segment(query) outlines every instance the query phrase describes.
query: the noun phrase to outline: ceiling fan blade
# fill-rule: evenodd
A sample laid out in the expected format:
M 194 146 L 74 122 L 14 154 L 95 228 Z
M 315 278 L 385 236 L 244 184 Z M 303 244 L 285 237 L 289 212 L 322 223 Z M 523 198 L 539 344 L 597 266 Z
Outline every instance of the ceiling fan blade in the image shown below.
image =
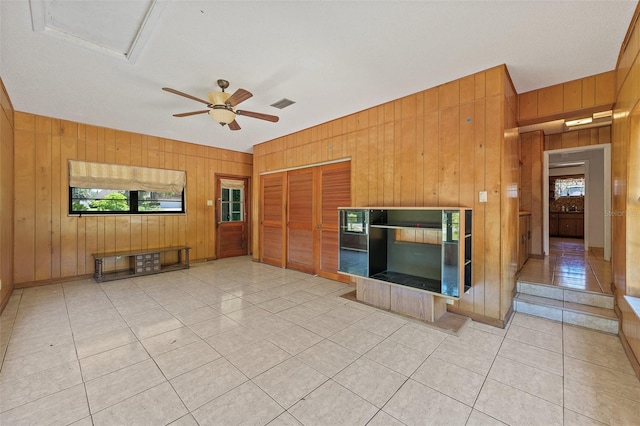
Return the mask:
M 237 121 L 234 120 L 228 124 L 229 129 L 234 131 L 236 130 L 240 130 L 241 128 L 237 122 Z
M 185 113 L 173 114 L 174 117 L 183 117 L 200 114 L 207 113 L 211 110 L 199 110 L 201 111 L 197 111 L 189 112 Z
M 226 104 L 231 106 L 233 107 L 248 99 L 253 96 L 252 93 L 244 89 L 238 89 L 227 99 Z
M 181 96 L 209 105 L 211 103 L 207 101 L 179 91 L 171 88 L 164 87 L 162 90 Z
M 279 117 L 272 115 L 255 112 L 250 111 L 238 110 L 236 111 L 235 111 L 237 115 L 241 115 L 259 119 L 268 121 L 273 122 L 277 122 L 279 121 Z

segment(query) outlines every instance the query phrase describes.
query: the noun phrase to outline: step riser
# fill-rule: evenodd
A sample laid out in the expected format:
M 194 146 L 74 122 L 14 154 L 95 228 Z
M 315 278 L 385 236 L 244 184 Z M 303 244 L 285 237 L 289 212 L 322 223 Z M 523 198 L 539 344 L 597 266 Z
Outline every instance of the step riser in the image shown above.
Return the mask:
M 614 334 L 618 334 L 618 320 L 606 318 L 588 314 L 564 310 L 554 306 L 542 305 L 521 300 L 515 300 L 514 307 L 514 311 L 545 318 L 587 328 Z
M 608 309 L 614 309 L 614 298 L 610 295 L 599 294 L 550 286 L 536 284 L 518 281 L 517 288 L 518 293 L 527 294 L 552 299 Z

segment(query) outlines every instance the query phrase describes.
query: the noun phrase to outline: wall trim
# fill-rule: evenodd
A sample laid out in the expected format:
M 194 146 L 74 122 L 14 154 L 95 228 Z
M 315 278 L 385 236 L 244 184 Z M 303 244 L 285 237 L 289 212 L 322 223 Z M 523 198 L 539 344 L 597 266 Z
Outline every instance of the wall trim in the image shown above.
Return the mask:
M 280 169 L 261 172 L 259 174 L 260 176 L 296 170 L 304 169 L 321 166 L 326 165 L 339 163 L 344 162 L 351 161 L 351 157 L 347 157 L 345 158 L 339 159 L 322 162 L 310 164 L 306 165 Z

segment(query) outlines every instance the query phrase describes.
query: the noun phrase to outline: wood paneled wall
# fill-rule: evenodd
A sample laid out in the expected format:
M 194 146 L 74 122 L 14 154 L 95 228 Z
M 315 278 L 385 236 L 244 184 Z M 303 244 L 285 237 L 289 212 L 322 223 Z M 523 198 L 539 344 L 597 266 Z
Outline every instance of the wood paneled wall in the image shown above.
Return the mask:
M 14 287 L 13 282 L 13 203 L 14 193 L 13 189 L 14 175 L 13 153 L 14 149 L 14 111 L 8 94 L 0 77 L 0 280 L 1 284 L 0 295 L 0 313 L 4 308 Z
M 470 292 L 453 308 L 488 320 L 503 321 L 511 308 L 517 258 L 517 226 L 518 136 L 516 131 L 517 97 L 505 66 L 500 66 L 298 132 L 254 146 L 254 178 L 259 177 L 260 173 L 310 165 L 342 158 L 351 158 L 351 198 L 353 206 L 464 206 L 473 208 L 473 232 L 474 284 Z M 257 260 L 261 243 L 257 234 L 259 213 L 254 211 L 253 254 Z M 488 203 L 478 203 L 478 191 L 488 191 Z M 257 209 L 260 194 L 254 189 L 252 205 Z
M 597 128 L 580 130 L 550 135 L 545 135 L 544 140 L 544 150 L 553 150 L 558 149 L 573 148 L 591 145 L 611 143 L 611 126 L 605 126 Z
M 640 329 L 636 325 L 639 321 L 623 297 L 625 295 L 640 297 L 640 271 L 637 260 L 640 256 L 640 92 L 640 29 L 636 23 L 640 14 L 640 4 L 638 4 L 624 43 L 621 48 L 616 71 L 618 93 L 613 117 L 612 136 L 612 242 L 612 262 L 613 280 L 616 287 L 616 302 L 620 309 L 621 337 L 631 357 L 635 357 L 636 372 L 640 378 Z
M 521 163 L 520 174 L 520 210 L 531 212 L 531 220 L 530 224 L 531 238 L 530 254 L 539 256 L 543 256 L 543 148 L 544 136 L 542 131 L 527 132 L 520 135 L 520 159 Z
M 194 261 L 209 259 L 215 256 L 215 229 L 214 206 L 207 206 L 207 200 L 215 200 L 215 173 L 251 177 L 252 169 L 252 155 L 238 152 L 93 126 L 20 112 L 15 112 L 15 162 L 21 166 L 15 169 L 15 208 L 14 281 L 17 287 L 93 273 L 93 252 L 146 248 L 186 244 L 192 247 L 190 259 Z M 68 163 L 70 159 L 181 170 L 186 170 L 186 215 L 68 216 Z
M 563 118 L 570 118 L 582 115 L 589 115 L 594 112 L 608 110 L 614 105 L 616 93 L 615 89 L 616 75 L 615 71 L 607 72 L 523 93 L 518 95 L 519 108 L 518 122 L 520 126 Z

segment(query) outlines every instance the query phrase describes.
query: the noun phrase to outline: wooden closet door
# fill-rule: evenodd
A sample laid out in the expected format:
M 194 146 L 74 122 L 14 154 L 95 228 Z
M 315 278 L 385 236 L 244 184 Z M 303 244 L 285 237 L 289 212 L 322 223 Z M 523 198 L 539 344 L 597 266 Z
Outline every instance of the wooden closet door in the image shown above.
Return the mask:
M 312 274 L 316 273 L 314 262 L 314 243 L 316 232 L 316 222 L 314 215 L 317 197 L 314 196 L 314 182 L 315 168 L 288 171 L 288 190 L 287 247 L 287 259 L 286 264 L 287 268 L 293 269 Z
M 265 175 L 262 175 L 260 182 L 261 187 L 260 194 L 260 230 L 259 234 L 261 251 L 260 260 L 261 262 L 281 267 L 285 267 L 286 261 L 285 252 L 286 242 L 285 238 L 286 234 L 286 206 L 285 202 L 287 193 L 286 182 L 287 172 L 283 172 Z
M 349 282 L 349 277 L 338 273 L 338 251 L 339 220 L 338 207 L 347 207 L 351 205 L 350 182 L 350 162 L 341 162 L 320 167 L 320 181 L 321 188 L 319 192 L 321 197 L 320 226 L 320 252 L 318 258 L 319 262 L 318 275 L 331 279 Z

